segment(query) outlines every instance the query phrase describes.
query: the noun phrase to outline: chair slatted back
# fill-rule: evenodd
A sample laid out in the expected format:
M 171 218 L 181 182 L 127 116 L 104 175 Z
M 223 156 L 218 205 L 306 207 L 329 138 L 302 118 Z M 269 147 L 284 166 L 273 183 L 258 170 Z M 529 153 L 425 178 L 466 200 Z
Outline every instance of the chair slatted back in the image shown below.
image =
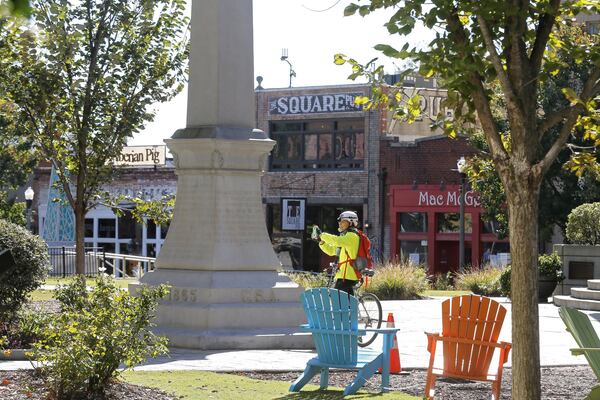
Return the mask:
M 566 326 L 568 331 L 572 334 L 577 344 L 581 348 L 600 348 L 600 340 L 587 315 L 577 309 L 561 306 L 559 310 L 559 314 Z M 600 380 L 600 351 L 594 351 L 592 352 L 583 352 L 596 376 Z
M 317 288 L 307 290 L 300 296 L 307 318 L 320 361 L 333 364 L 347 365 L 356 364 L 358 349 L 357 343 L 358 317 L 358 301 L 354 296 L 350 296 L 345 292 L 327 288 Z
M 497 302 L 489 298 L 475 295 L 465 295 L 451 298 L 442 303 L 442 336 L 479 341 L 497 343 L 507 310 Z M 445 341 L 443 345 L 444 373 L 462 376 L 483 377 L 487 375 L 495 348 L 473 343 L 454 343 Z

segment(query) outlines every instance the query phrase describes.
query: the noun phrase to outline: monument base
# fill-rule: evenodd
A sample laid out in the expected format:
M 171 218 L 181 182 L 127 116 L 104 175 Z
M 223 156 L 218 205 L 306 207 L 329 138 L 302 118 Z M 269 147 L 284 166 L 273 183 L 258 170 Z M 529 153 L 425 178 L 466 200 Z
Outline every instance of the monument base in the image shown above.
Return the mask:
M 162 300 L 157 311 L 155 333 L 169 337 L 169 346 L 207 350 L 240 349 L 307 349 L 314 348 L 311 335 L 300 331 L 298 325 L 306 321 L 299 299 L 302 288 L 292 282 L 283 274 L 279 274 L 275 271 L 201 271 L 158 269 L 144 275 L 140 283 L 130 284 L 129 289 L 133 294 L 144 284 L 155 286 L 165 282 L 171 286 L 169 295 Z

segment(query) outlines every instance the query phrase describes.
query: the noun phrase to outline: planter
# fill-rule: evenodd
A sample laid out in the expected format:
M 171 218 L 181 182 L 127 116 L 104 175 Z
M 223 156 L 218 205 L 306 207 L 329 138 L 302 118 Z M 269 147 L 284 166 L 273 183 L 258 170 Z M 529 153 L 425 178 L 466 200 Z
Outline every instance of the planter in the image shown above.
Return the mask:
M 538 300 L 541 302 L 547 302 L 549 297 L 551 296 L 555 289 L 557 285 L 557 281 L 555 276 L 540 275 L 538 279 Z
M 571 288 L 587 286 L 587 280 L 592 279 L 600 279 L 600 246 L 587 245 L 555 244 L 553 248 L 558 253 L 561 258 L 563 266 L 563 272 L 565 279 L 560 286 L 557 294 L 570 295 Z
M 0 350 L 0 360 L 3 361 L 19 361 L 30 360 L 30 358 L 26 356 L 25 352 L 26 353 L 32 351 L 31 349 L 10 349 L 10 353 L 5 353 L 4 351 Z

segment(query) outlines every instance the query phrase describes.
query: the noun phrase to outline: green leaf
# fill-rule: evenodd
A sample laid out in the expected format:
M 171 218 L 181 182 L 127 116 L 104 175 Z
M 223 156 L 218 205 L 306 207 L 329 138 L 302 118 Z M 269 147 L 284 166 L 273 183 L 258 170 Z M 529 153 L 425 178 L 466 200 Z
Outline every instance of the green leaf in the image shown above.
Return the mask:
M 396 50 L 396 49 L 389 45 L 383 44 L 379 44 L 373 47 L 375 48 L 375 49 L 384 53 L 386 56 L 394 58 L 400 58 L 400 52 Z
M 355 14 L 359 7 L 357 4 L 351 3 L 353 4 L 348 5 L 344 10 L 344 16 L 350 16 Z

